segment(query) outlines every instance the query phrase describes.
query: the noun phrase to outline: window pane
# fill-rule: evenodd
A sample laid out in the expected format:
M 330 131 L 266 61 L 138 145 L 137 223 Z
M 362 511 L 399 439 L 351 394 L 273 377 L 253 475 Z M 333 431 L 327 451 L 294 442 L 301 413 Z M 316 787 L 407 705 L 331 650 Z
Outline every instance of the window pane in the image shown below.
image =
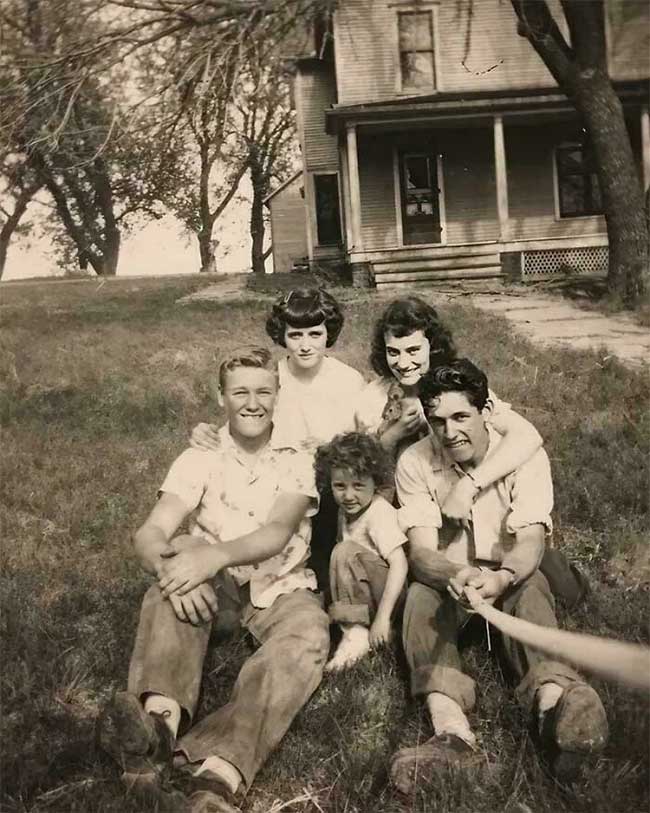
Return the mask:
M 434 65 L 432 52 L 424 53 L 421 52 L 417 53 L 401 53 L 402 84 L 404 88 L 418 89 L 423 88 L 434 88 Z
M 585 200 L 584 177 L 580 175 L 575 175 L 564 178 L 560 187 L 560 214 L 564 216 L 571 215 L 579 215 L 585 213 Z
M 341 243 L 339 200 L 337 175 L 332 174 L 314 176 L 318 241 L 319 245 L 337 245 Z
M 429 161 L 427 157 L 422 156 L 416 157 L 409 157 L 405 159 L 405 166 L 408 190 L 423 190 L 430 189 Z
M 560 216 L 565 217 L 598 214 L 602 214 L 602 201 L 597 177 L 593 170 L 594 162 L 592 151 L 585 145 L 572 145 L 556 149 Z
M 398 15 L 399 37 L 399 47 L 400 51 L 415 51 L 420 50 L 429 51 L 433 50 L 431 16 L 431 12 L 415 12 L 411 13 L 401 13 Z

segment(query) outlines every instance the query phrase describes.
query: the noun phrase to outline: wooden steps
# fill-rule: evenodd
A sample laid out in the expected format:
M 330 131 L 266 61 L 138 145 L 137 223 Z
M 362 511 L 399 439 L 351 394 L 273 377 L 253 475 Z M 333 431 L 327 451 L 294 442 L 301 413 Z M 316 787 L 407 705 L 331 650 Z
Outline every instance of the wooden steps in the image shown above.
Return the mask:
M 474 246 L 470 251 L 442 249 L 429 251 L 419 256 L 410 256 L 405 252 L 386 254 L 372 262 L 373 275 L 378 288 L 405 288 L 425 286 L 440 281 L 450 280 L 494 278 L 502 275 L 501 267 L 498 253 L 493 246 L 479 248 Z

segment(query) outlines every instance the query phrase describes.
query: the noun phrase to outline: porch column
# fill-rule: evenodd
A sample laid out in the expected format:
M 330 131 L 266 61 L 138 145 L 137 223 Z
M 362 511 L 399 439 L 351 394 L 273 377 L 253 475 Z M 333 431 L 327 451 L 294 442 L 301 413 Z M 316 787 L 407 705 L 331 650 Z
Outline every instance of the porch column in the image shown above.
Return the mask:
M 351 223 L 352 219 L 351 212 L 350 190 L 349 179 L 349 171 L 346 144 L 341 140 L 339 147 L 339 156 L 341 171 L 341 183 L 343 198 L 343 218 L 345 230 L 345 248 L 347 252 L 351 251 L 353 244 L 352 230 Z
M 501 116 L 495 116 L 493 122 L 495 165 L 497 204 L 500 236 L 501 242 L 509 239 L 511 234 L 509 216 L 507 172 L 503 120 Z
M 346 127 L 347 149 L 347 155 L 349 175 L 349 189 L 351 209 L 351 229 L 352 245 L 350 249 L 357 252 L 362 250 L 361 207 L 357 144 L 357 138 L 356 125 L 349 123 Z
M 650 186 L 650 109 L 646 106 L 641 108 L 641 147 L 643 163 L 643 174 L 644 194 Z

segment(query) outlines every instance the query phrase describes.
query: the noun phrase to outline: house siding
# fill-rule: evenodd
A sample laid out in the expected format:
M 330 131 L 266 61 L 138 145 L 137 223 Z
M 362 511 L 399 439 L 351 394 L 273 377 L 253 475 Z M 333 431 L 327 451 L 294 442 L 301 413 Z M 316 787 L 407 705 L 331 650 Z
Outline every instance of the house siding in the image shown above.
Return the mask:
M 298 81 L 296 85 L 296 103 L 303 155 L 304 169 L 309 170 L 338 170 L 338 138 L 325 133 L 325 110 L 336 102 L 336 86 L 332 68 L 325 63 L 313 63 L 306 67 L 301 67 Z
M 285 272 L 290 271 L 295 261 L 306 257 L 308 252 L 307 239 L 305 202 L 301 194 L 303 183 L 302 174 L 270 199 L 269 204 L 273 245 L 273 254 L 274 272 Z
M 433 92 L 492 91 L 554 86 L 555 82 L 540 58 L 526 39 L 517 34 L 517 17 L 507 0 L 482 0 L 474 2 L 469 45 L 466 52 L 469 4 L 451 0 L 441 0 L 436 3 L 420 3 L 417 8 L 436 8 L 437 87 L 421 91 L 425 94 Z M 334 22 L 338 103 L 344 105 L 385 100 L 399 96 L 396 16 L 401 6 L 414 4 L 384 0 L 346 0 L 335 13 Z M 608 34 L 612 77 L 617 80 L 646 78 L 648 74 L 648 44 L 650 25 L 648 6 L 644 0 L 630 0 L 631 5 L 623 19 L 620 13 L 610 15 Z M 558 0 L 548 0 L 560 27 L 564 29 L 564 20 Z
M 443 225 L 443 240 L 447 243 L 468 243 L 494 240 L 498 239 L 498 227 L 493 160 L 492 131 L 487 129 L 467 130 L 438 130 L 419 137 L 390 134 L 379 136 L 360 136 L 358 144 L 362 219 L 362 231 L 364 251 L 372 251 L 398 247 L 398 240 L 393 161 L 393 150 L 428 151 L 442 156 L 445 221 Z

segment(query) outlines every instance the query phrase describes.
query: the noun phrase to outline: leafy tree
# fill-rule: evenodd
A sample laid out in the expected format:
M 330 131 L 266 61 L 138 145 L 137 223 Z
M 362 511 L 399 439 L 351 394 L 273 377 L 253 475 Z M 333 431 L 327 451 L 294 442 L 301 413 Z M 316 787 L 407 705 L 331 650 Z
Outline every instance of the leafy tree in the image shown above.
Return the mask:
M 76 66 L 69 56 L 91 31 L 102 31 L 102 4 L 91 0 L 9 0 L 0 12 L 6 45 L 0 66 L 3 92 L 0 128 L 5 146 L 16 154 L 37 184 L 49 192 L 67 241 L 74 247 L 80 268 L 91 266 L 98 275 L 113 275 L 117 270 L 122 232 L 132 226 L 138 217 L 160 217 L 164 213 L 158 202 L 161 188 L 173 182 L 173 167 L 162 161 L 156 148 L 141 129 L 146 123 L 128 118 L 124 90 L 128 85 L 129 71 L 124 67 L 106 67 L 103 73 Z
M 648 261 L 648 223 L 644 211 L 644 197 L 634 158 L 621 104 L 609 76 L 605 32 L 605 0 L 562 0 L 561 6 L 570 36 L 570 42 L 565 38 L 553 16 L 546 0 L 511 0 L 519 25 L 519 33 L 527 38 L 561 88 L 572 101 L 581 117 L 593 148 L 607 226 L 610 256 L 608 281 L 610 289 L 631 305 L 650 292 Z M 618 15 L 627 15 L 635 3 L 621 2 L 613 6 Z
M 0 164 L 0 180 L 2 184 L 0 201 L 6 201 L 0 204 L 0 279 L 3 274 L 10 242 L 14 234 L 26 231 L 25 227 L 21 225 L 21 221 L 31 201 L 42 185 L 28 165 L 16 154 L 6 154 Z

